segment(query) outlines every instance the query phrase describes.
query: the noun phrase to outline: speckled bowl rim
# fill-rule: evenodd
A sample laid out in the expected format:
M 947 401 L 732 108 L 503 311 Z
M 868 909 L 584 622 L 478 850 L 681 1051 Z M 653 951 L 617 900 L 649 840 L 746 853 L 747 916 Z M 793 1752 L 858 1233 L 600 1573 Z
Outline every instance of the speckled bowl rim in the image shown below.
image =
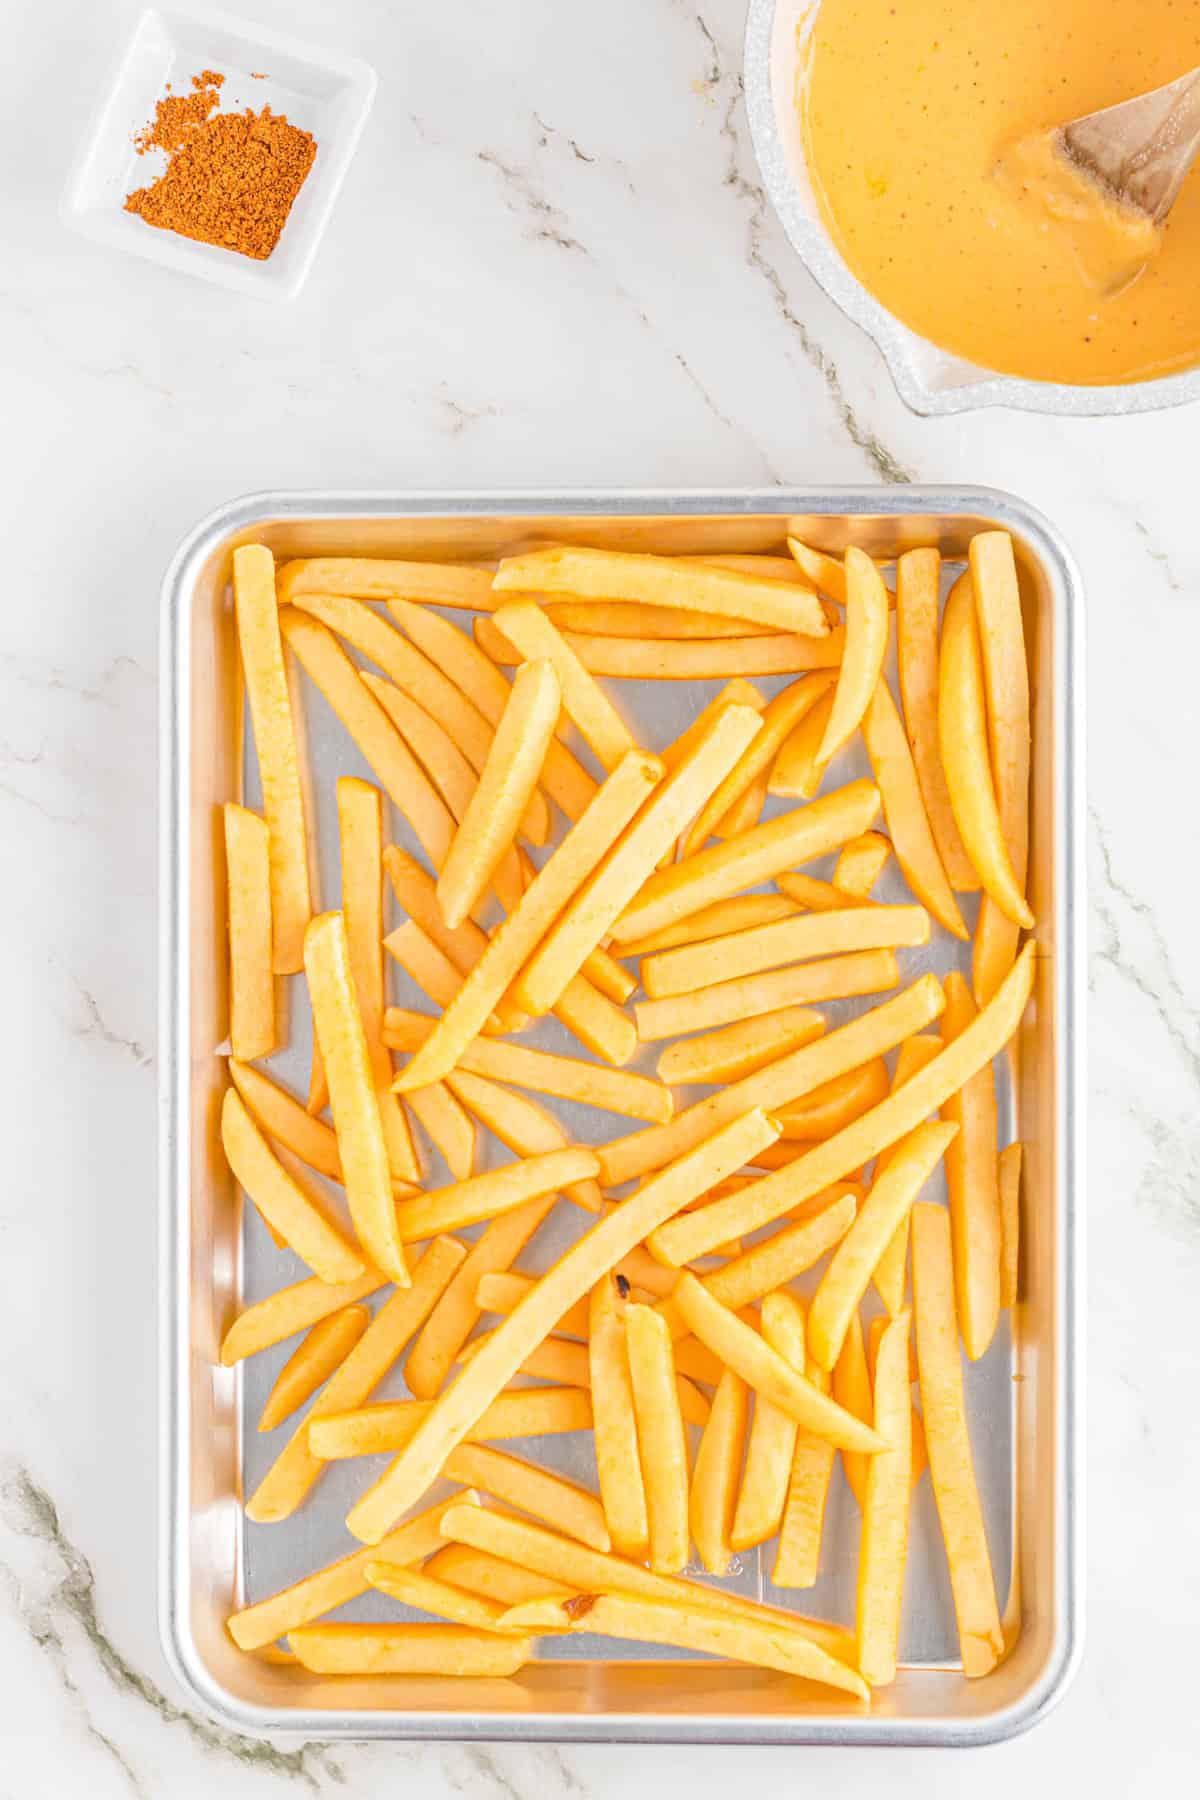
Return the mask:
M 915 334 L 890 313 L 855 279 L 800 189 L 782 135 L 777 114 L 773 62 L 791 51 L 775 47 L 782 0 L 750 0 L 744 48 L 745 97 L 755 154 L 769 198 L 792 245 L 822 288 L 880 348 L 896 387 L 906 404 L 920 415 L 943 416 L 991 406 L 1073 417 L 1127 415 L 1168 408 L 1200 398 L 1200 368 L 1142 382 L 1099 387 L 1025 380 L 990 372 L 957 358 Z M 805 9 L 789 0 L 788 19 Z

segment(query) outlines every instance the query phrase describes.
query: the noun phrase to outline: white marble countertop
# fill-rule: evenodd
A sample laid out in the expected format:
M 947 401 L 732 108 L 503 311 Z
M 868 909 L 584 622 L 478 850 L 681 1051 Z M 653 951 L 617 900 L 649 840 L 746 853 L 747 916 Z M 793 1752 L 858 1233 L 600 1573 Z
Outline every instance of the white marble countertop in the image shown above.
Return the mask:
M 308 289 L 290 308 L 242 300 L 70 237 L 55 212 L 74 137 L 130 16 L 117 7 L 65 1 L 7 9 L 0 140 L 9 249 L 0 281 L 5 605 L 0 610 L 0 809 L 10 846 L 0 911 L 5 1178 L 0 1196 L 0 1800 L 257 1798 L 293 1790 L 363 1795 L 651 1797 L 669 1772 L 702 1800 L 749 1776 L 773 1794 L 804 1778 L 853 1794 L 1005 1796 L 1064 1784 L 1101 1794 L 1192 1792 L 1200 1780 L 1190 1667 L 1200 1596 L 1196 1295 L 1200 1272 L 1200 939 L 1195 930 L 1197 585 L 1195 410 L 1081 424 L 992 412 L 932 423 L 904 410 L 873 347 L 814 289 L 784 242 L 759 189 L 738 91 L 743 0 L 397 7 L 380 0 L 246 0 L 260 22 L 339 43 L 378 67 L 380 97 Z M 855 482 L 957 480 L 1012 488 L 1055 519 L 1078 553 L 1089 595 L 1090 1155 L 1090 1384 L 1088 1642 L 1082 1675 L 1055 1714 L 1021 1742 L 972 1755 L 456 1747 L 266 1747 L 215 1728 L 187 1709 L 165 1670 L 155 1623 L 155 718 L 158 581 L 174 544 L 197 517 L 236 493 L 273 486 L 365 488 Z

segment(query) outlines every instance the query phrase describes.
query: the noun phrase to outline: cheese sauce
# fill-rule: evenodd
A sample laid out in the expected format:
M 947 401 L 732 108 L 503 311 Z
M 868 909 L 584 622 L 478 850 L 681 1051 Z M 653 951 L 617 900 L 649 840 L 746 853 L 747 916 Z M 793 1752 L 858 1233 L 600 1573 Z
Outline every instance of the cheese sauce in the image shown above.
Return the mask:
M 1052 127 L 1175 79 L 1200 61 L 1200 0 L 957 0 L 820 0 L 807 42 L 800 94 L 807 157 L 827 225 L 850 268 L 884 305 L 919 334 L 977 364 L 1022 377 L 1093 384 L 1141 380 L 1200 362 L 1200 171 L 1192 169 L 1161 232 L 1119 206 L 1068 165 L 1047 135 Z

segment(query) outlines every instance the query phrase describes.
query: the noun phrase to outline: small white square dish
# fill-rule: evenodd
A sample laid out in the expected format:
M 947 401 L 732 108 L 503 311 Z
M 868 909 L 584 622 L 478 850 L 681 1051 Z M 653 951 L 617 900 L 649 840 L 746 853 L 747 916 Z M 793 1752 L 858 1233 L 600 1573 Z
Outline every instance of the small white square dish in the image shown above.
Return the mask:
M 364 62 L 207 10 L 154 7 L 142 12 L 67 180 L 61 205 L 63 223 L 87 238 L 247 295 L 279 299 L 294 299 L 306 279 L 370 111 L 377 83 L 374 71 Z M 224 75 L 219 109 L 226 113 L 269 108 L 316 138 L 317 154 L 274 249 L 264 261 L 153 226 L 124 208 L 127 194 L 157 179 L 168 160 L 159 149 L 140 154 L 134 139 L 154 121 L 156 104 L 169 90 L 178 96 L 191 90 L 194 77 L 208 70 Z

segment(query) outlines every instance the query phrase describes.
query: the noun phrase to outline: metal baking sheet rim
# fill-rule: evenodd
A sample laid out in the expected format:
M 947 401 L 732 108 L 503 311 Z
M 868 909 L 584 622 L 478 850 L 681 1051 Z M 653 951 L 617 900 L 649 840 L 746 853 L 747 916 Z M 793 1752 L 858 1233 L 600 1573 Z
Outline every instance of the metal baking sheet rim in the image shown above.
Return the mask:
M 235 499 L 204 518 L 183 540 L 164 578 L 160 672 L 159 1171 L 160 1175 L 159 1624 L 164 1652 L 173 1675 L 207 1713 L 234 1731 L 316 1739 L 359 1739 L 970 1747 L 1008 1740 L 1040 1722 L 1065 1693 L 1079 1666 L 1083 1647 L 1082 1421 L 1084 1413 L 1083 1211 L 1085 986 L 1083 868 L 1084 619 L 1081 584 L 1070 550 L 1047 519 L 1015 495 L 984 487 L 893 486 L 820 489 L 389 493 L 267 491 Z M 190 872 L 184 814 L 190 752 L 188 605 L 196 575 L 207 557 L 261 520 L 516 516 L 706 516 L 813 514 L 831 518 L 981 515 L 1018 533 L 1040 560 L 1056 595 L 1063 626 L 1054 708 L 1060 756 L 1056 771 L 1056 1013 L 1060 1026 L 1056 1209 L 1062 1247 L 1056 1294 L 1060 1358 L 1057 1385 L 1055 1571 L 1057 1634 L 1039 1677 L 1011 1706 L 976 1717 L 821 1716 L 621 1713 L 525 1716 L 482 1712 L 279 1710 L 243 1702 L 211 1677 L 188 1626 L 187 1341 L 189 1178 L 186 1160 L 187 1047 L 182 1034 L 188 1015 L 185 907 Z

